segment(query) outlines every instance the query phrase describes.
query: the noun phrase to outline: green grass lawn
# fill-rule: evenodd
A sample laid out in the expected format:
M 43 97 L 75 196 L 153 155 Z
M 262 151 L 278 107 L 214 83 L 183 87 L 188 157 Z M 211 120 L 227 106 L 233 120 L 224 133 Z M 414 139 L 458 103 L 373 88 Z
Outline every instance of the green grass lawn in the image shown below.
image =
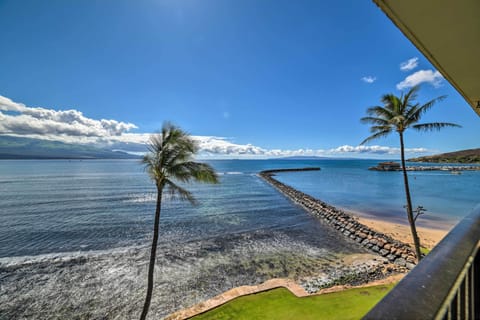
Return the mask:
M 239 320 L 243 319 L 248 320 L 260 319 L 264 320 L 273 319 L 277 320 L 296 319 L 308 320 L 309 319 L 359 319 L 364 315 L 394 287 L 394 284 L 364 288 L 350 289 L 341 292 L 298 298 L 285 288 L 280 288 L 237 298 L 210 311 L 191 318 L 195 320 L 208 319 L 234 319 Z

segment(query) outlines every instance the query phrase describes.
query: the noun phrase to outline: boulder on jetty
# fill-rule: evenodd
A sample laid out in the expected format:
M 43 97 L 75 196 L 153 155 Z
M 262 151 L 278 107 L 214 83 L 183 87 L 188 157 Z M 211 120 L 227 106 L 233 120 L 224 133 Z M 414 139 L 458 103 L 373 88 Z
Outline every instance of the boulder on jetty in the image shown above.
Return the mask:
M 273 178 L 276 172 L 283 172 L 286 170 L 265 170 L 258 175 L 292 201 L 300 206 L 308 212 L 338 231 L 340 235 L 348 238 L 367 249 L 386 258 L 391 262 L 399 266 L 411 269 L 416 265 L 416 259 L 413 249 L 408 245 L 392 238 L 380 232 L 378 232 L 361 223 L 354 217 L 344 211 L 302 192 L 295 189 Z M 288 171 L 296 171 L 319 170 L 303 168 L 301 169 L 288 169 Z

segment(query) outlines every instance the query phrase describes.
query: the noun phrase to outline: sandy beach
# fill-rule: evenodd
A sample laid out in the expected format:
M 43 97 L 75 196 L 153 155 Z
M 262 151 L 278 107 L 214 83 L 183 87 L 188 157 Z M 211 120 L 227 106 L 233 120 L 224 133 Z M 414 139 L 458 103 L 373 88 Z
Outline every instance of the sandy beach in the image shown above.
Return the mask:
M 360 216 L 357 214 L 356 216 L 360 222 L 377 231 L 388 235 L 395 239 L 411 245 L 413 247 L 413 243 L 410 228 L 406 223 L 404 224 L 397 223 L 370 217 Z M 431 249 L 442 240 L 447 233 L 453 228 L 453 225 L 441 224 L 432 225 L 431 227 L 417 227 L 417 229 L 421 245 L 426 248 Z

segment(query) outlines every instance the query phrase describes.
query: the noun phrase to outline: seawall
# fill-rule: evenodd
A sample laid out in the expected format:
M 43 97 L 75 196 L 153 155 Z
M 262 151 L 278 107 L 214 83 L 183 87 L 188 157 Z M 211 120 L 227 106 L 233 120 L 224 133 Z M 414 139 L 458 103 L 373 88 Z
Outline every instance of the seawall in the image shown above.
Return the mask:
M 280 182 L 272 177 L 276 174 L 274 173 L 284 172 L 320 170 L 320 168 L 302 168 L 298 169 L 290 169 L 268 170 L 260 172 L 259 176 L 282 193 L 293 202 L 299 205 L 312 215 L 325 222 L 338 231 L 341 235 L 349 238 L 371 251 L 384 257 L 395 264 L 412 269 L 415 265 L 416 261 L 414 252 L 410 246 L 406 244 L 374 230 L 360 223 L 351 215 L 341 210 L 322 201 Z

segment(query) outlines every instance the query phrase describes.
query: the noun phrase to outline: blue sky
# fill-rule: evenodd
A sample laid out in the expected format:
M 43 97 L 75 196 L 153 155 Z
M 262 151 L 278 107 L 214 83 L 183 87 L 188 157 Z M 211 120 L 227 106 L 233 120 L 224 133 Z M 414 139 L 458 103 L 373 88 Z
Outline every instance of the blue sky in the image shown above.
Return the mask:
M 356 147 L 369 133 L 368 127 L 359 122 L 367 107 L 378 104 L 382 94 L 391 92 L 399 95 L 398 85 L 407 78 L 423 82 L 420 97 L 421 102 L 445 94 L 449 96 L 426 116 L 424 121 L 448 121 L 460 124 L 464 128 L 426 134 L 412 133 L 407 135 L 407 147 L 441 152 L 478 147 L 480 120 L 458 93 L 436 73 L 434 68 L 371 1 L 197 0 L 113 1 L 0 1 L 0 38 L 3 44 L 0 53 L 0 95 L 3 99 L 2 118 L 17 124 L 8 128 L 0 126 L 1 133 L 50 138 L 77 141 L 94 141 L 85 137 L 96 136 L 95 130 L 77 139 L 72 129 L 44 131 L 39 128 L 47 113 L 58 121 L 78 125 L 73 115 L 58 117 L 58 111 L 73 110 L 81 112 L 86 126 L 98 127 L 101 119 L 108 119 L 123 138 L 156 131 L 165 120 L 170 120 L 196 136 L 207 137 L 212 144 L 219 143 L 219 148 L 210 150 L 213 156 L 237 155 L 233 150 L 238 146 L 280 151 L 287 150 L 311 149 L 334 155 L 340 146 Z M 380 146 L 398 148 L 398 137 L 393 136 L 373 143 Z M 377 156 L 383 152 L 339 152 L 340 156 Z M 411 69 L 402 71 L 399 65 L 412 58 Z M 103 142 L 112 131 L 108 129 L 97 138 Z M 41 116 L 29 109 L 44 108 Z M 26 128 L 21 126 L 22 122 L 29 122 Z M 24 104 L 20 109 L 11 105 Z

